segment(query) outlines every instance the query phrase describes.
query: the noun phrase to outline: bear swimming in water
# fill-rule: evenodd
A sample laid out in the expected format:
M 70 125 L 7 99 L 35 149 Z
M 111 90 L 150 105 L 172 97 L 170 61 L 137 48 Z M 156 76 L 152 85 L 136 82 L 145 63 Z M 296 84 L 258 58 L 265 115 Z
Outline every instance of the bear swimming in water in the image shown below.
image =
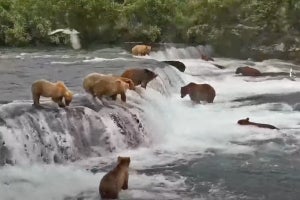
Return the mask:
M 252 122 L 249 121 L 249 118 L 244 119 L 238 120 L 237 124 L 238 123 L 240 125 L 251 125 L 261 128 L 277 129 L 278 129 L 278 128 L 274 126 L 269 124 L 265 124 Z
M 242 74 L 244 76 L 260 76 L 262 75 L 260 71 L 254 68 L 248 67 L 248 66 L 246 67 L 238 67 L 236 70 L 235 74 Z

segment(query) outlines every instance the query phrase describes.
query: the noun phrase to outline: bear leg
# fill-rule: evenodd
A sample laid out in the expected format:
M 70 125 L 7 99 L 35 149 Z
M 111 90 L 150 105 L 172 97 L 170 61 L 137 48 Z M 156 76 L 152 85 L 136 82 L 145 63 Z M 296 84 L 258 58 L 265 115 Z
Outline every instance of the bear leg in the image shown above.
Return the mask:
M 126 96 L 125 92 L 122 92 L 121 95 L 121 100 L 124 102 L 126 102 Z
M 112 100 L 116 100 L 117 96 L 117 94 L 111 96 Z
M 100 101 L 102 98 L 102 94 L 95 94 L 95 95 Z
M 125 176 L 125 178 L 122 188 L 124 190 L 128 189 L 128 175 L 129 177 L 128 173 L 128 171 Z
M 141 88 L 142 86 L 145 90 L 146 89 L 147 83 L 146 81 L 142 81 L 141 84 Z
M 35 105 L 39 105 L 40 103 L 39 104 L 40 96 L 40 95 L 32 93 L 34 94 L 32 94 L 33 98 L 33 104 Z

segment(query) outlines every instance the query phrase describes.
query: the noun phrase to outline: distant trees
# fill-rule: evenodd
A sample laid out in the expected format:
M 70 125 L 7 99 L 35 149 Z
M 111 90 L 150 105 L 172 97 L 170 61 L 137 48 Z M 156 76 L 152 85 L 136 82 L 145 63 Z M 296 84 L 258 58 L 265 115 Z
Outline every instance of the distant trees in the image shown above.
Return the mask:
M 159 42 L 183 42 L 200 43 L 204 42 L 212 44 L 217 50 L 226 52 L 230 51 L 237 52 L 243 49 L 263 45 L 269 45 L 283 42 L 287 49 L 293 46 L 298 46 L 300 41 L 300 0 L 294 0 L 75 0 L 49 0 L 45 1 L 37 0 L 0 0 L 0 45 L 11 46 L 20 46 L 44 44 L 64 44 L 69 40 L 69 36 L 59 35 L 48 36 L 48 31 L 59 28 L 74 28 L 80 32 L 80 36 L 83 43 L 88 44 L 97 42 L 102 43 L 116 43 L 126 41 Z

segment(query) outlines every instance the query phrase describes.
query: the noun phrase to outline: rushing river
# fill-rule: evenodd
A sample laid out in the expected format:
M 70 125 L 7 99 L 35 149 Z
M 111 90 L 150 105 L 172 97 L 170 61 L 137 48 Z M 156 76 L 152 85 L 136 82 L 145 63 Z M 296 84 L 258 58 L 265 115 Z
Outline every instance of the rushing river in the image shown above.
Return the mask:
M 291 67 L 298 74 L 300 67 L 282 60 L 266 60 L 262 62 L 224 58 L 215 58 L 214 63 L 224 66 L 226 69 L 219 69 L 210 62 L 199 59 L 203 47 L 188 47 L 184 48 L 171 48 L 151 52 L 149 56 L 141 57 L 134 57 L 127 51 L 121 48 L 107 48 L 91 51 L 20 49 L 1 49 L 0 58 L 0 200 L 7 200 L 75 200 L 79 199 L 90 200 L 99 199 L 98 188 L 101 177 L 116 164 L 117 156 L 130 156 L 129 189 L 120 193 L 120 199 L 144 199 L 173 200 L 185 199 L 214 200 L 295 200 L 300 198 L 300 136 L 299 132 L 300 106 L 300 78 L 293 81 L 287 75 Z M 152 69 L 159 76 L 149 83 L 146 90 L 138 87 L 138 92 L 127 91 L 127 104 L 107 100 L 102 103 L 84 92 L 82 85 L 83 77 L 92 72 L 120 75 L 126 68 L 137 67 Z M 43 78 L 52 81 L 62 80 L 75 94 L 74 99 L 69 108 L 59 108 L 48 99 L 42 99 L 43 109 L 33 108 L 30 89 L 33 81 Z M 216 89 L 215 103 L 194 105 L 188 97 L 180 98 L 180 88 L 191 81 L 199 83 L 208 83 Z M 241 66 L 253 66 L 263 72 L 278 72 L 273 75 L 254 78 L 234 75 L 236 68 Z M 281 130 L 274 130 L 238 125 L 237 120 L 248 117 L 253 121 L 272 124 Z M 161 62 L 165 60 L 179 60 L 187 66 L 183 73 L 171 66 Z

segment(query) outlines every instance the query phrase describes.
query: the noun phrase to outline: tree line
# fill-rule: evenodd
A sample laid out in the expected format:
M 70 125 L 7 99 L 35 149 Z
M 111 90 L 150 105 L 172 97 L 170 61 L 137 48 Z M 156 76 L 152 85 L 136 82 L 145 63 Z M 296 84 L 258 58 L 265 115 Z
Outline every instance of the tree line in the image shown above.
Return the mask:
M 63 34 L 48 35 L 49 31 L 61 28 L 73 28 L 80 32 L 80 39 L 85 46 L 96 43 L 115 44 L 132 41 L 145 43 L 162 42 L 210 44 L 219 52 L 238 52 L 260 46 L 268 46 L 278 43 L 283 43 L 286 50 L 292 48 L 300 43 L 300 0 L 295 0 L 0 0 L 0 46 L 7 46 L 50 45 L 67 44 L 69 37 Z

